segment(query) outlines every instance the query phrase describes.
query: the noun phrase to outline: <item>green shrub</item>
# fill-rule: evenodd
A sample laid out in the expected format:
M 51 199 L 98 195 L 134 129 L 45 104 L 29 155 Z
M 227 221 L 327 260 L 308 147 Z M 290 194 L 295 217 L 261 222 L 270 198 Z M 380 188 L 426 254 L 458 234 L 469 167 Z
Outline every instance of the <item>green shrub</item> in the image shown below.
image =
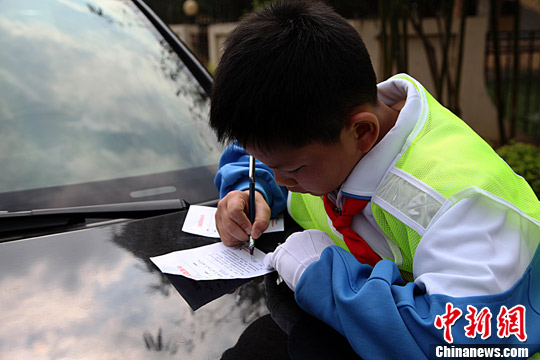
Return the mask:
M 512 168 L 515 172 L 525 178 L 531 186 L 539 199 L 540 197 L 540 147 L 529 144 L 516 142 L 498 148 L 496 151 Z

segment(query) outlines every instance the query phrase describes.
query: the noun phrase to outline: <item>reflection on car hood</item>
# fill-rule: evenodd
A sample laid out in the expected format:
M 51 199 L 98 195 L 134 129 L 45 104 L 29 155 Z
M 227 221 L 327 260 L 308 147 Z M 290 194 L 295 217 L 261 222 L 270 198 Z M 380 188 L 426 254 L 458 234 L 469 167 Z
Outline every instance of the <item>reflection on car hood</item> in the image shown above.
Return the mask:
M 0 357 L 7 355 L 12 359 L 37 358 L 163 359 L 168 358 L 197 359 L 219 358 L 223 351 L 232 346 L 250 321 L 266 312 L 263 296 L 265 291 L 258 285 L 250 283 L 254 288 L 248 301 L 237 303 L 235 294 L 226 295 L 193 312 L 167 279 L 150 261 L 149 257 L 181 249 L 211 243 L 211 239 L 195 237 L 181 232 L 185 212 L 171 214 L 106 226 L 0 244 L 0 352 Z

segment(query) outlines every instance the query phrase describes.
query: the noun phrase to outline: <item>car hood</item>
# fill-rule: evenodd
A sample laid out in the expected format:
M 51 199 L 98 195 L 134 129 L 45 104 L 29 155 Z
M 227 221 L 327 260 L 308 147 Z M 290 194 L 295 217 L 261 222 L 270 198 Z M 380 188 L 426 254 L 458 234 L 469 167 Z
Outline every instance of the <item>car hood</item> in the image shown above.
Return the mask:
M 211 239 L 192 236 L 181 231 L 185 211 L 141 220 L 121 222 L 93 228 L 9 242 L 0 245 L 0 358 L 20 359 L 24 358 L 41 359 L 61 358 L 76 359 L 94 358 L 107 359 L 164 359 L 168 358 L 201 359 L 219 358 L 223 351 L 234 345 L 241 333 L 253 319 L 267 313 L 262 285 L 250 283 L 249 302 L 238 293 L 227 294 L 193 311 L 168 280 L 150 261 L 149 257 L 209 243 Z

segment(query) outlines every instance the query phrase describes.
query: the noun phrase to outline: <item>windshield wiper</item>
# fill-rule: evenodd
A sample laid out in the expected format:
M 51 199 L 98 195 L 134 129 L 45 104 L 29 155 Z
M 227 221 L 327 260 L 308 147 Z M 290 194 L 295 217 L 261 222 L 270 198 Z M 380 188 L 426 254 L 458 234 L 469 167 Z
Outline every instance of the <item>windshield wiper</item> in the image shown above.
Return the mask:
M 57 208 L 39 209 L 20 211 L 0 211 L 0 219 L 5 218 L 13 218 L 33 216 L 68 215 L 99 215 L 99 217 L 116 217 L 121 214 L 136 216 L 141 218 L 141 213 L 150 212 L 167 212 L 183 210 L 187 209 L 188 205 L 184 200 L 178 199 L 170 199 L 168 200 L 157 200 L 133 202 L 80 206 Z
M 181 199 L 171 199 L 167 200 L 157 200 L 121 203 L 68 207 L 61 208 L 39 209 L 23 211 L 0 211 L 0 234 L 10 233 L 62 226 L 68 226 L 82 223 L 86 223 L 86 219 L 117 219 L 122 218 L 135 219 L 164 214 L 182 210 L 186 210 L 190 206 L 187 202 Z

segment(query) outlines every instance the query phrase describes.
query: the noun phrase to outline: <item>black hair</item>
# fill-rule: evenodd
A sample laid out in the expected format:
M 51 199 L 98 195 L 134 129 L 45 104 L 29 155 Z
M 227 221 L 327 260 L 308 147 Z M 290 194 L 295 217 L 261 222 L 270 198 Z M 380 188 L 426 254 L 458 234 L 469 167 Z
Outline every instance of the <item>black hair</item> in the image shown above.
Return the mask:
M 260 10 L 247 15 L 231 33 L 226 40 L 223 55 L 216 71 L 211 98 L 210 125 L 216 132 L 220 142 L 238 141 L 243 146 L 250 145 L 262 150 L 270 150 L 273 146 L 282 145 L 298 148 L 317 141 L 328 145 L 337 143 L 347 118 L 356 107 L 367 103 L 377 105 L 376 79 L 369 54 L 358 32 L 343 18 L 327 5 L 320 1 L 298 0 L 279 0 Z

